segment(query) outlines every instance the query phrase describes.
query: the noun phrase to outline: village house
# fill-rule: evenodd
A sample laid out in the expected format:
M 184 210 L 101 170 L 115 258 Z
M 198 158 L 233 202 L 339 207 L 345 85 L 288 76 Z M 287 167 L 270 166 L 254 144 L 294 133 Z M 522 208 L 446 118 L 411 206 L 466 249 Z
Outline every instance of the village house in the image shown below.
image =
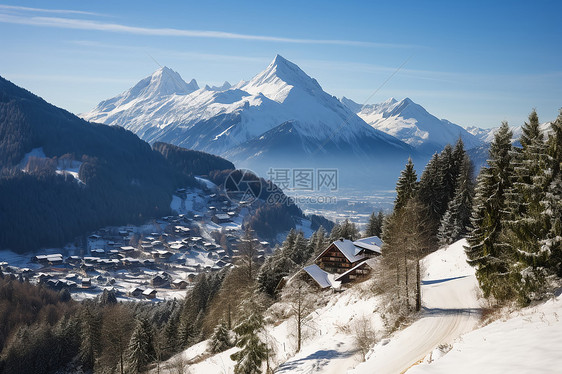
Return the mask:
M 336 273 L 341 274 L 346 272 L 367 259 L 381 254 L 380 246 L 371 244 L 376 240 L 372 237 L 358 240 L 354 242 L 350 240 L 342 238 L 331 243 L 314 261 L 320 268 L 329 273 Z M 369 239 L 372 241 L 365 241 Z
M 172 287 L 176 288 L 177 289 L 184 289 L 187 287 L 188 283 L 186 280 L 181 279 L 177 279 L 172 282 Z
M 156 298 L 157 291 L 153 289 L 149 288 L 148 288 L 142 292 L 142 295 L 147 299 L 152 299 Z
M 338 290 L 342 284 L 353 282 L 366 278 L 370 273 L 374 265 L 377 256 L 381 255 L 381 250 L 382 242 L 379 237 L 374 236 L 353 241 L 342 238 L 333 242 L 315 259 L 313 264 L 305 267 L 291 278 L 283 280 L 278 286 L 279 289 L 283 287 L 285 283 L 290 282 L 294 279 L 298 278 L 306 280 L 313 285 L 321 289 L 332 288 Z

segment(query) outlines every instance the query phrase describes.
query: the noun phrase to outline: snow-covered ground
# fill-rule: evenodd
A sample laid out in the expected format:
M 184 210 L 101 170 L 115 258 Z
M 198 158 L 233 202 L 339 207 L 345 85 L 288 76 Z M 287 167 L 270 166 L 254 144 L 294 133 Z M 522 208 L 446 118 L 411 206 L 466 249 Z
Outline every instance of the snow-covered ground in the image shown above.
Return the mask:
M 388 342 L 384 341 L 375 346 L 369 358 L 352 372 L 353 374 L 374 373 L 402 373 L 431 353 L 434 348 L 442 344 L 450 344 L 461 335 L 474 329 L 480 320 L 479 290 L 473 269 L 466 262 L 466 257 L 463 247 L 467 243 L 464 239 L 446 248 L 437 251 L 429 255 L 423 260 L 422 265 L 424 272 L 422 276 L 422 299 L 423 313 L 421 318 L 408 327 L 396 333 Z
M 481 373 L 493 374 L 498 373 L 560 373 L 562 366 L 562 297 L 559 293 L 558 296 L 542 304 L 517 311 L 493 322 L 486 326 L 463 335 L 452 347 L 449 352 L 444 355 L 436 350 L 432 356 L 427 358 L 419 365 L 412 368 L 408 373 L 454 373 L 458 374 Z
M 295 325 L 292 318 L 268 325 L 265 336 L 275 348 L 275 357 L 272 363 L 278 373 L 347 373 L 401 372 L 422 359 L 441 343 L 451 343 L 464 332 L 470 331 L 477 325 L 480 316 L 479 312 L 478 291 L 473 269 L 466 264 L 466 257 L 462 246 L 465 242 L 461 241 L 445 249 L 440 250 L 426 257 L 423 262 L 423 277 L 422 296 L 425 311 L 421 319 L 393 336 L 391 340 L 385 339 L 374 347 L 367 361 L 361 364 L 363 358 L 357 348 L 355 335 L 358 324 L 366 321 L 374 331 L 378 341 L 385 330 L 384 323 L 379 312 L 380 297 L 373 294 L 370 281 L 358 284 L 340 293 L 320 292 L 314 296 L 318 305 L 317 309 L 308 316 L 305 329 L 305 338 L 300 352 L 296 353 Z M 190 363 L 189 368 L 191 374 L 216 373 L 233 373 L 234 364 L 229 357 L 237 348 L 212 356 L 205 356 L 205 341 L 179 354 Z M 285 304 L 278 303 L 265 314 L 272 320 L 289 308 Z

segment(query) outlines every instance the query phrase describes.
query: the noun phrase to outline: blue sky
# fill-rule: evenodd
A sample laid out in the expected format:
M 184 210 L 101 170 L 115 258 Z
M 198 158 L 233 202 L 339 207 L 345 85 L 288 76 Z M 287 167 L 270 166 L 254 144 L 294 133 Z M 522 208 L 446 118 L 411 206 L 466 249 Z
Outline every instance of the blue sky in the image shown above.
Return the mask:
M 562 104 L 562 32 L 560 26 L 561 3 L 557 1 L 509 2 L 398 1 L 394 2 L 264 1 L 225 2 L 213 1 L 91 1 L 0 1 L 0 75 L 30 90 L 56 105 L 76 113 L 88 111 L 100 101 L 124 91 L 162 65 L 178 71 L 186 81 L 195 78 L 200 86 L 247 80 L 265 68 L 277 53 L 294 62 L 318 81 L 326 91 L 338 97 L 346 96 L 360 103 L 381 102 L 390 97 L 409 97 L 437 116 L 465 126 L 495 127 L 506 119 L 513 125 L 521 125 L 532 108 L 536 108 L 542 121 L 553 120 Z

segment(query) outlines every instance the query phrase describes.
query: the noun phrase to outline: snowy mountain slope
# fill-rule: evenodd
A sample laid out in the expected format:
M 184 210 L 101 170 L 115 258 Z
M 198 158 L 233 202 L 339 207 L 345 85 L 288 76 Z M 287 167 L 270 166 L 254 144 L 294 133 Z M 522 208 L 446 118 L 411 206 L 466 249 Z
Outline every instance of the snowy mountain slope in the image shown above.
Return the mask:
M 500 127 L 489 128 L 485 129 L 473 126 L 466 128 L 466 130 L 470 133 L 485 143 L 491 143 L 494 139 L 495 134 Z M 511 131 L 513 132 L 512 143 L 518 143 L 519 139 L 522 134 L 522 126 L 510 126 Z M 540 127 L 541 131 L 546 135 L 551 134 L 551 122 L 541 123 Z
M 194 80 L 189 85 L 182 81 L 178 74 L 166 68 L 161 69 L 125 93 L 101 103 L 92 111 L 83 115 L 84 119 L 125 127 L 149 142 L 162 141 L 185 147 L 217 154 L 227 157 L 238 165 L 250 168 L 261 173 L 279 160 L 286 168 L 302 166 L 303 158 L 309 161 L 308 167 L 318 167 L 318 161 L 325 161 L 328 154 L 339 163 L 329 165 L 335 168 L 379 160 L 381 166 L 392 170 L 392 178 L 396 176 L 409 156 L 417 157 L 416 150 L 392 136 L 371 127 L 338 100 L 324 91 L 316 80 L 310 77 L 295 64 L 277 55 L 267 68 L 247 82 L 241 82 L 234 86 L 226 84 L 221 87 L 205 87 L 199 90 Z M 383 164 L 382 158 L 392 160 L 391 164 Z
M 443 119 L 439 119 L 426 111 L 423 107 L 408 98 L 398 101 L 392 98 L 380 104 L 360 105 L 345 97 L 340 100 L 374 128 L 396 137 L 419 150 L 426 153 L 432 153 L 440 150 L 447 144 L 454 144 L 460 136 L 463 140 L 467 149 L 479 146 L 482 142 L 479 138 L 467 131 L 462 127 Z

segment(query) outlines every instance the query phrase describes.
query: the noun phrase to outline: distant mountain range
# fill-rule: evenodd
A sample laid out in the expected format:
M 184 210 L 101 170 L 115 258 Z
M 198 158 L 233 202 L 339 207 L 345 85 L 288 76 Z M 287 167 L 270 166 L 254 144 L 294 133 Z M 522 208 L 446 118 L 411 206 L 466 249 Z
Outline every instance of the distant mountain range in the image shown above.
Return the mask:
M 122 94 L 102 102 L 90 112 L 80 115 L 86 120 L 125 127 L 150 143 L 161 141 L 226 157 L 240 167 L 249 168 L 263 175 L 271 168 L 317 167 L 334 167 L 343 171 L 341 182 L 349 187 L 392 187 L 407 158 L 412 156 L 420 172 L 432 153 L 441 151 L 446 144 L 453 144 L 461 137 L 467 150 L 473 149 L 477 167 L 484 162 L 487 146 L 493 136 L 493 130 L 474 128 L 467 129 L 443 119 L 439 119 L 408 98 L 399 101 L 392 98 L 380 104 L 361 105 L 344 97 L 340 100 L 325 92 L 317 81 L 309 76 L 295 64 L 277 55 L 267 68 L 248 81 L 243 81 L 233 86 L 226 82 L 220 87 L 200 87 L 193 78 L 188 84 L 173 70 L 163 67 Z
M 160 69 L 123 94 L 102 102 L 92 111 L 81 116 L 86 120 L 121 126 L 134 132 L 148 142 L 164 141 L 184 147 L 213 153 L 226 157 L 241 167 L 248 167 L 263 175 L 269 168 L 322 167 L 345 168 L 348 173 L 353 169 L 355 176 L 360 175 L 365 184 L 373 180 L 393 180 L 409 156 L 419 158 L 421 153 L 402 141 L 370 126 L 336 98 L 324 92 L 319 83 L 291 62 L 277 55 L 267 68 L 249 81 L 230 86 L 197 88 L 196 81 L 186 84 L 177 73 L 167 68 Z M 368 174 L 360 164 L 371 165 Z
M 461 137 L 467 149 L 480 146 L 482 141 L 462 127 L 443 119 L 439 119 L 428 112 L 420 105 L 408 98 L 398 101 L 393 98 L 379 104 L 370 104 L 362 106 L 344 97 L 340 100 L 366 122 L 374 128 L 394 136 L 422 152 L 429 153 L 439 152 L 447 144 L 453 144 Z

